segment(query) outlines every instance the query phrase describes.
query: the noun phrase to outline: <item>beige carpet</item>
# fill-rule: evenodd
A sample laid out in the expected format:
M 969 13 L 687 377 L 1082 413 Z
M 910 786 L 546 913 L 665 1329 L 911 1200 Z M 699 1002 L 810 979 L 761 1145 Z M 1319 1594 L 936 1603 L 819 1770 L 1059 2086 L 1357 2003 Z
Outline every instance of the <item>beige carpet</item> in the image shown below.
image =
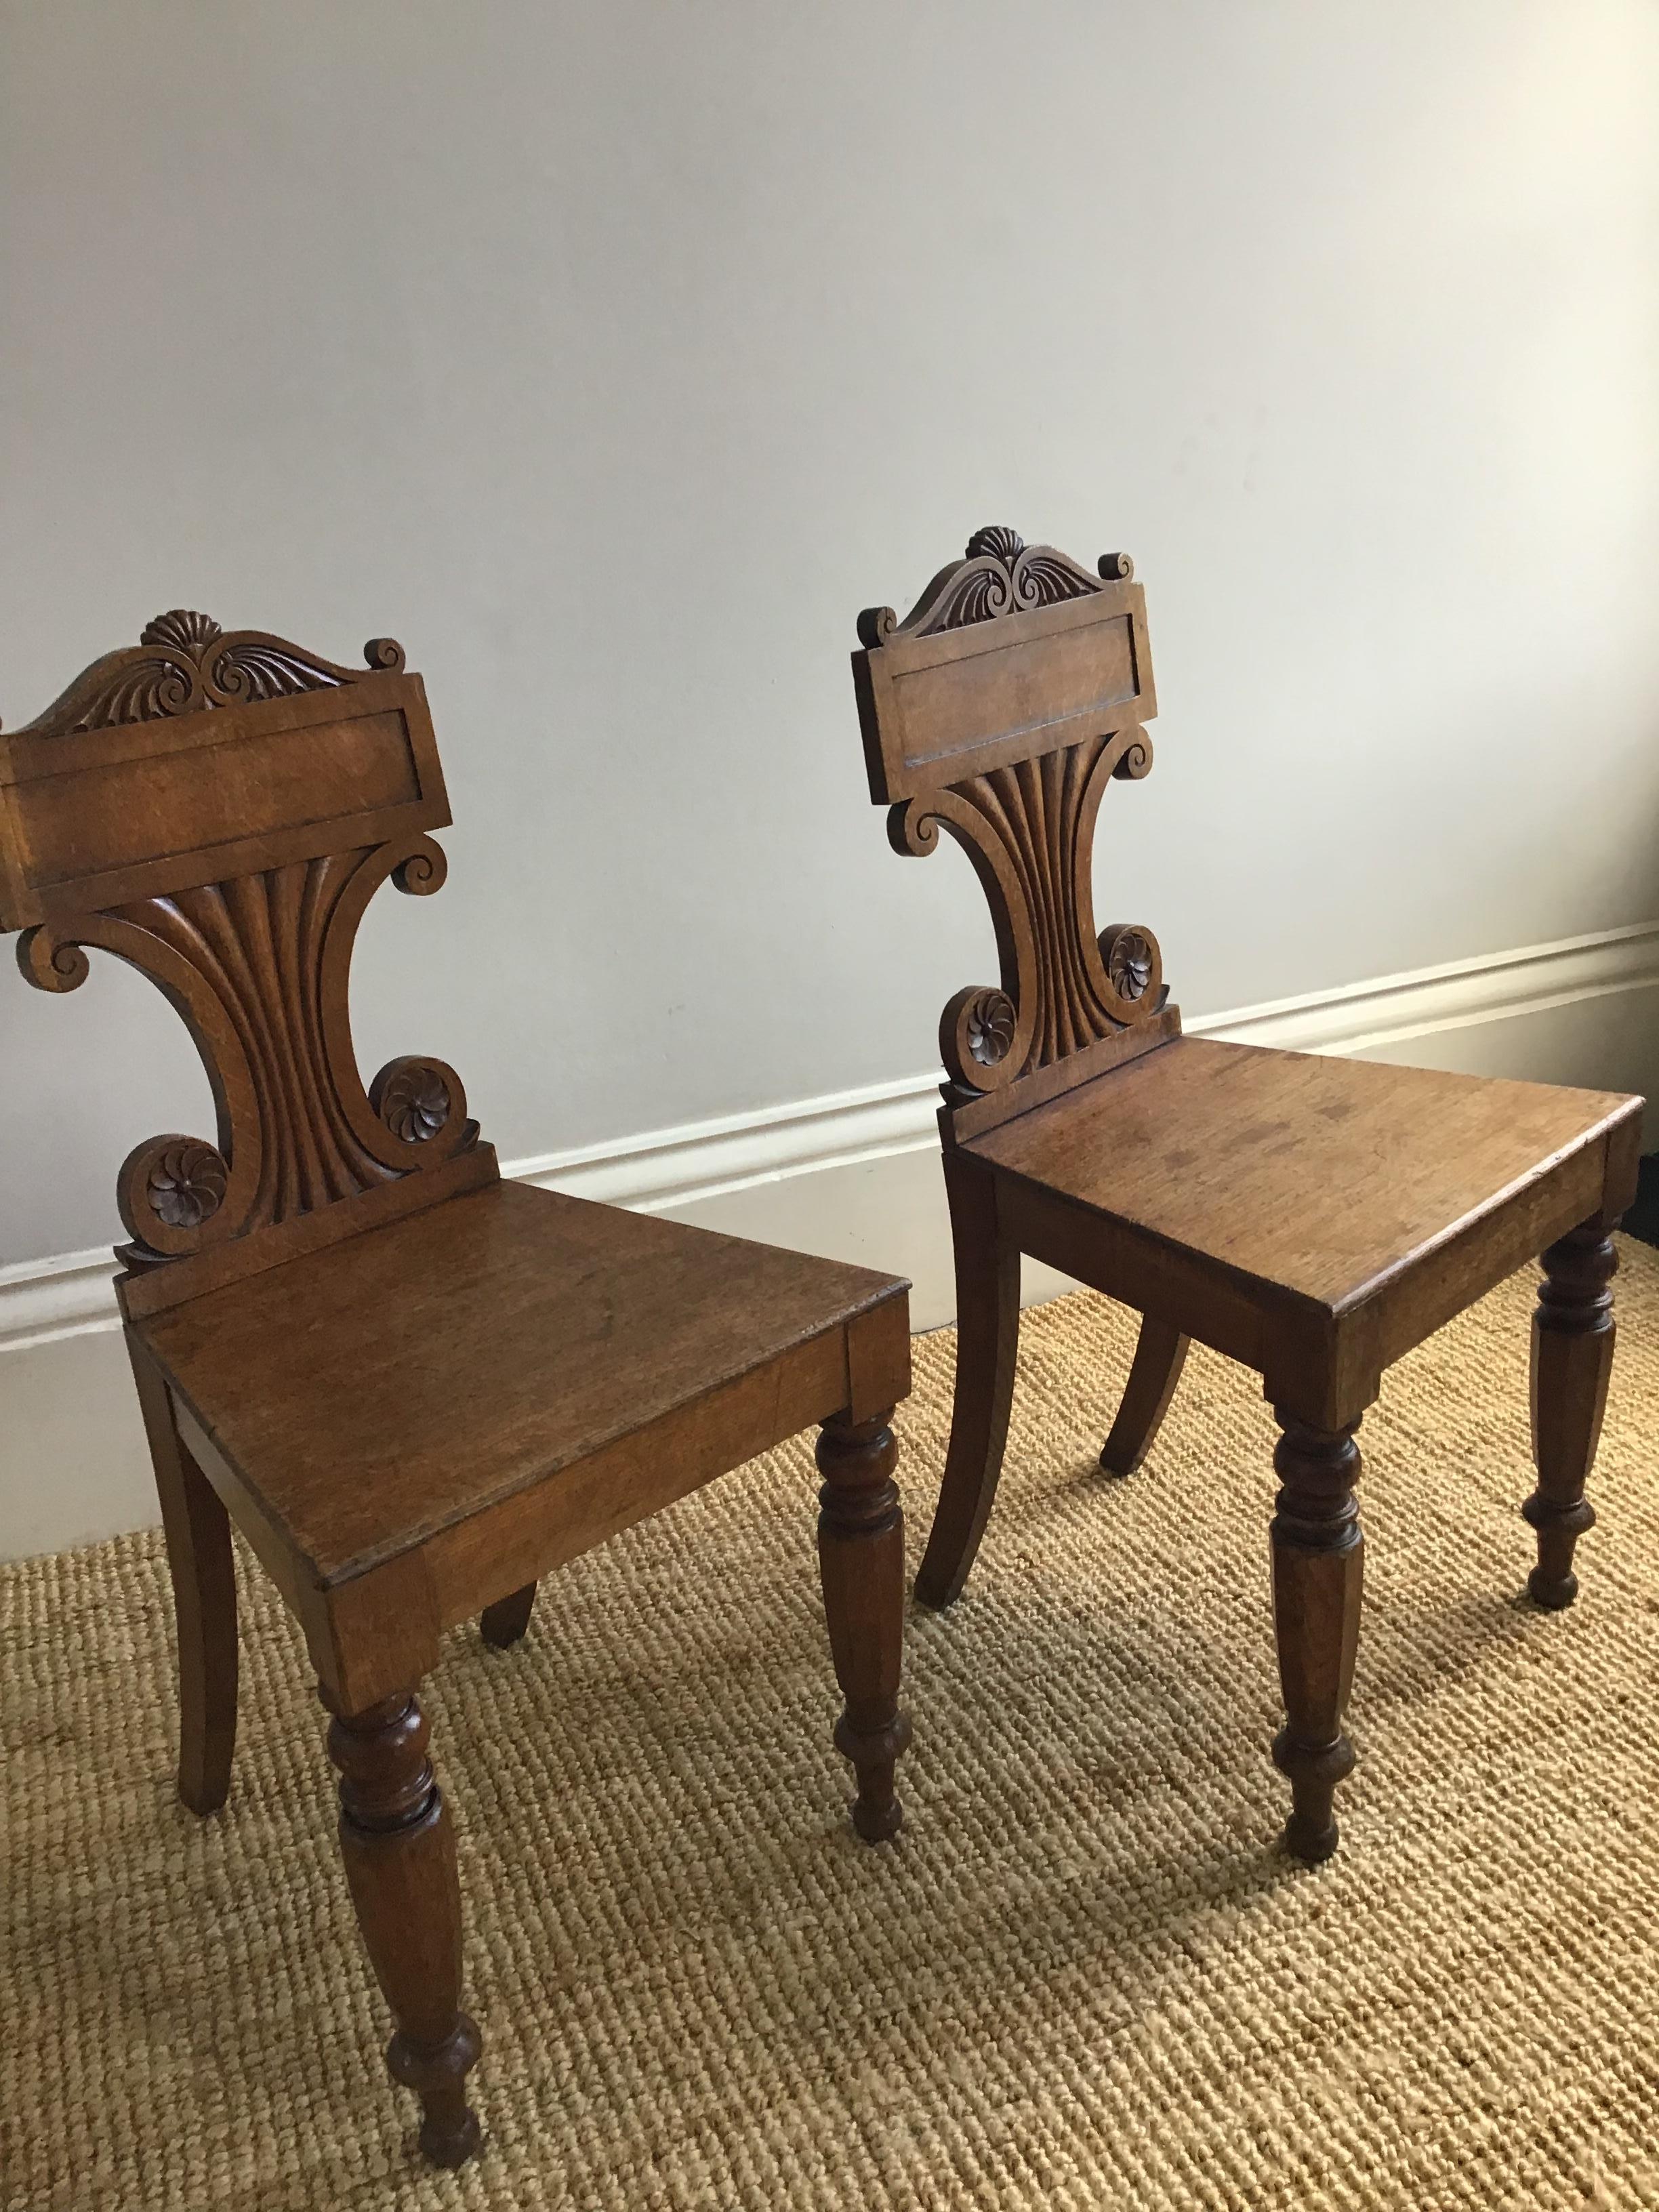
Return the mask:
M 504 1656 L 458 1633 L 434 1692 L 434 1742 L 459 1828 L 485 2153 L 458 2178 L 416 2162 L 408 2100 L 381 2073 L 384 2024 L 336 1870 L 331 1778 L 299 1645 L 272 1601 L 251 1593 L 239 1763 L 227 1814 L 199 1825 L 173 1800 L 169 1608 L 159 1540 L 138 1537 L 0 1571 L 5 1948 L 0 1965 L 0 2200 L 10 2212 L 241 2207 L 908 2208 L 1659 2206 L 1659 1255 L 1626 1245 L 1622 1338 L 1577 1608 L 1548 1618 L 1516 1601 L 1528 1563 L 1525 1351 L 1530 1283 L 1520 1278 L 1396 1370 L 1365 1429 L 1369 1605 L 1352 1723 L 1361 1765 L 1342 1795 L 1344 1849 L 1314 1873 L 1273 1855 L 1285 1794 L 1266 1755 L 1278 1713 L 1264 1566 L 1272 1425 L 1249 1375 L 1198 1352 L 1149 1464 L 1127 1485 L 1091 1472 L 1130 1350 L 1127 1317 L 1085 1296 L 1030 1316 L 1004 1492 L 974 1583 L 951 1615 L 914 1619 L 907 1691 L 916 1723 L 902 1839 L 872 1852 L 848 1831 L 811 1551 L 813 1476 L 803 1440 L 568 1570 L 545 1589 L 529 1643 Z M 943 1451 L 953 1350 L 947 1334 L 924 1340 L 904 1435 L 914 1543 L 925 1533 Z

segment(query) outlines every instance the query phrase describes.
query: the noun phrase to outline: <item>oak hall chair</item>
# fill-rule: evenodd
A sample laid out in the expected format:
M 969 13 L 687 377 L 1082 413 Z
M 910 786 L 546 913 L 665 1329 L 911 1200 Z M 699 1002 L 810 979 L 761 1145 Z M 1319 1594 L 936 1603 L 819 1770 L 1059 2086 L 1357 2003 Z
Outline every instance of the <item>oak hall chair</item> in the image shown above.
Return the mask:
M 328 1711 L 346 1875 L 370 1959 L 394 2018 L 389 2069 L 422 2102 L 421 2146 L 441 2166 L 464 2162 L 480 2138 L 464 2088 L 480 2039 L 461 2008 L 460 1918 L 455 1853 L 416 1694 L 447 1627 L 481 1613 L 485 1640 L 505 1648 L 526 1632 L 538 1576 L 811 1424 L 821 1424 L 819 1552 L 830 1643 L 846 1704 L 834 1737 L 857 1771 L 856 1830 L 873 1842 L 899 1827 L 893 1767 L 909 1735 L 898 1706 L 903 1544 L 889 1414 L 909 1381 L 906 1285 L 896 1279 L 501 1181 L 452 1068 L 426 1056 L 394 1059 L 364 1090 L 349 1032 L 348 965 L 361 915 L 385 878 L 416 895 L 440 888 L 446 862 L 429 833 L 450 821 L 422 685 L 391 641 L 371 641 L 362 672 L 179 610 L 87 670 L 39 720 L 0 739 L 0 913 L 29 981 L 55 993 L 77 987 L 96 945 L 149 975 L 185 1019 L 203 1056 L 218 1114 L 215 1140 L 167 1134 L 138 1146 L 119 1172 L 119 1299 L 161 1497 L 176 1603 L 182 1711 L 179 1795 L 208 1814 L 226 1799 L 237 1711 L 237 1637 L 229 1522 L 233 1518 L 300 1620 Z
M 1613 1345 L 1611 1231 L 1634 1193 L 1641 1100 L 1578 1090 L 1480 1079 L 1182 1037 L 1153 934 L 1136 923 L 1094 928 L 1092 834 L 1108 782 L 1147 773 L 1154 698 L 1143 594 L 1126 556 L 1105 556 L 1097 575 L 1005 528 L 988 528 L 932 580 L 902 624 L 884 607 L 861 615 L 854 669 L 872 800 L 889 805 L 889 839 L 901 854 L 930 854 L 943 828 L 968 854 L 991 905 L 1001 980 L 957 993 L 941 1016 L 943 1158 L 954 1240 L 960 1335 L 953 1420 L 941 1497 L 916 1589 L 925 1603 L 942 1607 L 961 1592 L 990 1513 L 1005 1446 L 1017 1349 L 1020 1255 L 1027 1252 L 1140 1311 L 1140 1337 L 1102 1466 L 1127 1476 L 1147 1454 L 1194 1336 L 1259 1372 L 1282 1431 L 1273 1459 L 1281 1486 L 1270 1533 L 1279 1672 L 1288 1720 L 1272 1752 L 1291 1787 L 1287 1850 L 1313 1862 L 1334 1850 L 1334 1791 L 1355 1760 L 1344 1726 L 1359 1627 L 1362 1553 L 1355 1432 L 1389 1364 L 1540 1250 L 1545 1275 L 1532 1338 L 1532 1420 L 1538 1485 L 1522 1509 L 1538 1534 L 1531 1595 L 1547 1608 L 1572 1601 L 1574 1542 L 1595 1518 L 1583 1494 L 1596 1444 Z

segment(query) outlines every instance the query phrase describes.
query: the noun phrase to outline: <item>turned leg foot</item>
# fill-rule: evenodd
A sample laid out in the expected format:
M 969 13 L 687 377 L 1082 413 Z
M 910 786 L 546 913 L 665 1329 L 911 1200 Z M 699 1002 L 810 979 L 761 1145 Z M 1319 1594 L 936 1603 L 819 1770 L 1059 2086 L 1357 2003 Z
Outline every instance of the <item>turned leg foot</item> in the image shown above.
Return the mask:
M 891 1478 L 897 1449 L 887 1420 L 890 1413 L 860 1423 L 839 1415 L 824 1425 L 817 1443 L 817 1461 L 823 1481 L 817 1545 L 824 1604 L 836 1675 L 847 1702 L 833 1740 L 854 1767 L 859 1787 L 851 1817 L 857 1832 L 867 1842 L 883 1841 L 898 1832 L 902 1812 L 893 1785 L 896 1761 L 910 1742 L 910 1720 L 898 1707 L 903 1622 L 903 1527 L 898 1493 Z
M 180 1723 L 178 1794 L 188 1808 L 204 1817 L 222 1808 L 228 1793 L 237 1724 L 239 1662 L 236 1593 L 230 1523 L 224 1506 L 178 1436 L 166 1384 L 141 1346 L 129 1335 L 128 1342 L 161 1508 L 177 1628 Z
M 329 1755 L 340 1772 L 340 1844 L 349 1886 L 366 1948 L 397 2027 L 386 2055 L 392 2079 L 418 2093 L 422 2106 L 420 2147 L 431 2162 L 449 2168 L 463 2164 L 479 2148 L 480 2125 L 465 2098 L 465 2078 L 479 2055 L 479 2032 L 459 2008 L 461 1971 L 460 1904 L 452 1830 L 426 1751 L 428 1727 L 415 1698 L 405 1693 L 349 1717 L 336 1716 L 328 1732 Z
M 481 1632 L 484 1641 L 495 1649 L 506 1650 L 522 1638 L 526 1632 L 536 1597 L 537 1584 L 533 1582 L 487 1607 L 481 1617 Z
M 935 1609 L 951 1604 L 963 1588 L 992 1510 L 1005 1450 L 1018 1350 L 1020 1273 L 1020 1252 L 998 1232 L 995 1179 L 983 1170 L 963 1164 L 947 1152 L 945 1170 L 952 1227 L 957 1309 L 957 1364 L 952 1424 L 940 1496 L 915 1590 L 919 1601 Z
M 1538 1560 L 1528 1583 L 1535 1602 L 1553 1611 L 1571 1605 L 1578 1592 L 1573 1559 L 1577 1540 L 1595 1523 L 1595 1510 L 1583 1495 L 1599 1441 L 1615 1338 L 1611 1281 L 1619 1262 L 1610 1233 L 1594 1222 L 1573 1231 L 1547 1250 L 1531 1344 L 1531 1429 L 1538 1486 L 1521 1510 L 1537 1534 Z
M 1355 1755 L 1342 1727 L 1354 1671 L 1361 1602 L 1363 1541 L 1352 1491 L 1362 1466 L 1352 1424 L 1331 1432 L 1315 1428 L 1275 1410 L 1283 1431 L 1273 1457 L 1281 1484 L 1271 1529 L 1273 1594 L 1279 1665 L 1288 1721 L 1272 1747 L 1274 1763 L 1291 1782 L 1293 1809 L 1282 1841 L 1289 1854 L 1313 1863 L 1330 1856 L 1340 1838 L 1332 1808 L 1336 1786 L 1352 1769 Z
M 1139 1468 L 1155 1438 L 1176 1389 L 1188 1349 L 1189 1339 L 1166 1323 L 1149 1316 L 1143 1318 L 1128 1380 L 1114 1425 L 1101 1452 L 1099 1463 L 1103 1472 L 1124 1478 Z

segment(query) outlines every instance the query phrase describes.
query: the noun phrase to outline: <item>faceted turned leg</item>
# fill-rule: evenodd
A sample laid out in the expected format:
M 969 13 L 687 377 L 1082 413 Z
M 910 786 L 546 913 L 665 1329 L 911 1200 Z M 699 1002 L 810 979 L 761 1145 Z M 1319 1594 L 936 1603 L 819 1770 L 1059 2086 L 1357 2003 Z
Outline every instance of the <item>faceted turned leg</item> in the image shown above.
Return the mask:
M 485 1642 L 497 1650 L 506 1650 L 520 1639 L 526 1632 L 537 1593 L 537 1584 L 533 1582 L 487 1607 L 481 1617 L 481 1632 Z
M 224 1506 L 178 1436 L 165 1382 L 142 1349 L 130 1336 L 129 1346 L 161 1504 L 174 1602 L 179 1674 L 180 1736 L 177 1793 L 188 1808 L 203 1817 L 222 1808 L 228 1792 L 236 1733 L 239 1665 L 236 1592 L 229 1521 Z
M 413 1694 L 393 1697 L 352 1717 L 335 1716 L 327 1735 L 330 1757 L 341 1773 L 339 1834 L 347 1880 L 369 1958 L 397 2025 L 386 2057 L 394 2081 L 419 2093 L 423 2114 L 419 2142 L 427 2157 L 440 2166 L 458 2167 L 477 2150 L 481 2129 L 465 2097 L 465 2076 L 480 2054 L 479 2032 L 459 2007 L 461 1970 L 460 1903 L 452 1830 L 426 1752 L 429 1728 Z
M 1019 1251 L 998 1233 L 995 1179 L 984 1170 L 964 1165 L 946 1153 L 945 1170 L 952 1227 L 957 1308 L 957 1364 L 952 1423 L 941 1493 L 915 1591 L 920 1601 L 937 1609 L 953 1602 L 965 1583 L 993 1506 L 1006 1445 L 1018 1348 L 1020 1271 Z
M 854 1765 L 859 1784 L 851 1816 L 857 1832 L 868 1843 L 890 1838 L 901 1827 L 902 1809 L 894 1788 L 894 1765 L 911 1740 L 910 1719 L 898 1709 L 904 1599 L 902 1515 L 892 1475 L 897 1449 L 887 1421 L 892 1410 L 862 1423 L 838 1415 L 824 1425 L 817 1443 L 817 1464 L 824 1479 L 820 1495 L 818 1549 L 824 1605 L 836 1675 L 847 1702 L 833 1740 Z
M 1595 1523 L 1595 1515 L 1583 1494 L 1599 1440 L 1615 1339 L 1611 1280 L 1619 1266 L 1617 1253 L 1607 1228 L 1594 1221 L 1572 1231 L 1543 1254 L 1545 1274 L 1534 1320 L 1531 1346 L 1531 1429 L 1539 1484 L 1521 1510 L 1537 1533 L 1538 1562 L 1529 1576 L 1528 1589 L 1536 1603 L 1550 1610 L 1571 1604 L 1579 1589 L 1572 1565 L 1577 1539 Z
M 1144 1317 L 1124 1395 L 1111 1431 L 1102 1450 L 1099 1463 L 1103 1472 L 1125 1478 L 1139 1468 L 1155 1438 L 1176 1388 L 1187 1357 L 1189 1339 L 1169 1325 L 1150 1316 Z
M 1352 1770 L 1355 1753 L 1341 1728 L 1355 1666 L 1361 1601 L 1363 1542 L 1353 1490 L 1362 1467 L 1352 1424 L 1331 1432 L 1315 1428 L 1274 1409 L 1283 1431 L 1273 1459 L 1281 1483 L 1271 1528 L 1274 1605 L 1279 1671 L 1288 1722 L 1273 1745 L 1273 1761 L 1291 1784 L 1293 1809 L 1283 1838 L 1285 1850 L 1310 1863 L 1326 1859 L 1335 1850 L 1340 1834 L 1332 1810 L 1335 1786 Z

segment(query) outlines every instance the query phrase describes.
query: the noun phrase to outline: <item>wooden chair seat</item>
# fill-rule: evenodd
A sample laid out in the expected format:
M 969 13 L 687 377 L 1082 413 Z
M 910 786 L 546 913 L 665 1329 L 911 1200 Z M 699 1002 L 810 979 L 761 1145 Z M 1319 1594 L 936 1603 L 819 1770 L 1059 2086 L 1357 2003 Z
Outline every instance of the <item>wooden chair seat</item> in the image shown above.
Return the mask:
M 1094 928 L 1093 832 L 1109 785 L 1148 774 L 1156 702 L 1143 591 L 1126 556 L 1106 555 L 1092 574 L 1062 553 L 992 526 L 933 578 L 902 623 L 884 606 L 863 612 L 853 664 L 872 798 L 889 806 L 889 840 L 903 854 L 927 855 L 946 833 L 971 860 L 991 909 L 1000 979 L 958 992 L 942 1013 L 939 1042 L 947 1076 L 939 1121 L 956 1264 L 958 1337 L 953 1424 L 939 1503 L 915 1589 L 925 1603 L 945 1606 L 962 1591 L 991 1514 L 1007 1433 L 1018 1348 L 1021 1254 L 1030 1254 L 1141 1311 L 1139 1344 L 1100 1464 L 1127 1476 L 1146 1457 L 1194 1336 L 1257 1370 L 1282 1431 L 1273 1459 L 1280 1486 L 1270 1531 L 1274 1613 L 1286 1723 L 1272 1751 L 1292 1791 L 1285 1848 L 1311 1862 L 1336 1849 L 1334 1793 L 1355 1761 L 1344 1724 L 1358 1647 L 1363 1555 L 1355 1434 L 1391 1363 L 1536 1253 L 1545 1266 L 1532 1347 L 1532 1432 L 1538 1485 L 1521 1510 L 1537 1534 L 1529 1593 L 1547 1608 L 1572 1602 L 1574 1546 L 1595 1517 L 1586 1497 L 1613 1351 L 1612 1231 L 1635 1191 L 1641 1100 L 1182 1038 L 1155 935 L 1138 922 Z
M 0 736 L 0 927 L 15 931 L 26 979 L 51 993 L 78 988 L 95 947 L 147 974 L 185 1019 L 202 1055 L 217 1115 L 215 1139 L 167 1133 L 136 1147 L 118 1173 L 118 1299 L 161 1498 L 179 1638 L 179 1796 L 203 1815 L 222 1805 L 230 1784 L 239 1678 L 233 1517 L 300 1620 L 331 1723 L 344 1870 L 369 1958 L 396 2022 L 387 2067 L 422 2101 L 421 2147 L 436 2164 L 461 2165 L 480 2142 L 466 2087 L 481 2037 L 462 2008 L 461 1911 L 453 1839 L 417 1694 L 451 1625 L 478 1613 L 486 1642 L 505 1649 L 526 1633 L 540 1574 L 804 1428 L 819 1425 L 817 1550 L 831 1656 L 845 1702 L 833 1738 L 858 1776 L 854 1826 L 875 1843 L 901 1825 L 893 1775 L 910 1729 L 899 1705 L 904 1540 L 889 1416 L 909 1385 L 907 1285 L 885 1277 L 502 1182 L 453 1069 L 429 1056 L 394 1059 L 365 1085 L 350 1036 L 349 963 L 362 914 L 383 882 L 416 896 L 441 887 L 446 860 L 429 834 L 450 818 L 423 688 L 393 641 L 373 640 L 356 670 L 276 638 L 176 609 L 88 668 L 35 722 Z
M 1320 1355 L 1336 1378 L 1379 1371 L 1600 1205 L 1609 1137 L 1630 1120 L 1633 1101 L 1551 1085 L 1487 1079 L 1182 1036 L 962 1144 L 963 1161 L 981 1162 L 1009 1179 L 999 1201 L 1009 1234 L 1086 1282 L 1109 1273 L 1113 1293 L 1264 1372 L 1275 1402 L 1296 1405 Z M 1282 1371 L 1268 1370 L 1277 1345 Z
M 278 1578 L 325 1590 L 364 1577 L 418 1549 L 419 1576 L 397 1578 L 404 1596 L 416 1580 L 430 1627 L 444 1628 L 849 1401 L 848 1351 L 892 1381 L 907 1358 L 905 1285 L 891 1278 L 511 1182 L 500 1182 L 153 1316 L 134 1325 L 176 1397 L 191 1449 L 220 1462 L 272 1547 Z

